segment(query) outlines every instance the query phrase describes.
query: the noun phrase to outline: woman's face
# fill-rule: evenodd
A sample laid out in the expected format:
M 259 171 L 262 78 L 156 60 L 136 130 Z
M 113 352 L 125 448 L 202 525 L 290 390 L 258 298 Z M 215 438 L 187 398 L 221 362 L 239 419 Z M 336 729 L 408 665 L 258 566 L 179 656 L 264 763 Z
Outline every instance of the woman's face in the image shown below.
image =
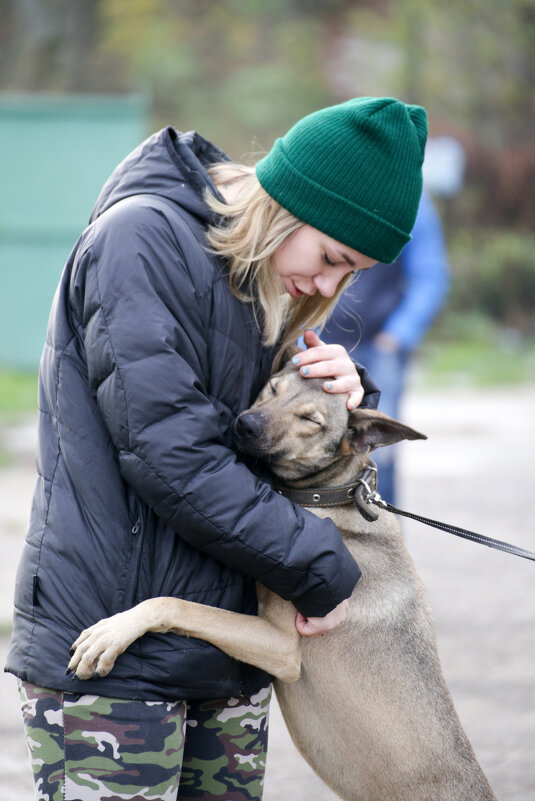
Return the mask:
M 317 291 L 324 297 L 333 297 L 342 278 L 352 272 L 369 269 L 376 261 L 337 241 L 308 225 L 303 225 L 286 239 L 273 255 L 273 265 L 281 280 L 284 291 L 289 293 L 294 299 L 306 295 L 314 295 Z

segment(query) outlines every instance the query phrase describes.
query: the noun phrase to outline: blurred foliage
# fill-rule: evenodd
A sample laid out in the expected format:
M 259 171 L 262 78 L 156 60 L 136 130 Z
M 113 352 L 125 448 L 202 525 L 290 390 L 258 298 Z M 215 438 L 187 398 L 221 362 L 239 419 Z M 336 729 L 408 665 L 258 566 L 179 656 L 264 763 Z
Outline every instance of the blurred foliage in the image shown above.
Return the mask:
M 172 3 L 165 0 L 107 0 L 100 4 L 101 31 L 100 52 L 103 58 L 115 60 L 125 85 L 146 91 L 152 99 L 155 125 L 163 125 L 174 119 L 182 129 L 195 128 L 227 150 L 235 158 L 242 158 L 244 152 L 254 149 L 267 150 L 275 137 L 296 119 L 328 101 L 321 62 L 311 45 L 319 39 L 319 25 L 315 19 L 303 18 L 286 13 L 282 2 L 262 3 L 257 0 L 222 0 L 216 4 L 203 0 Z
M 516 383 L 535 380 L 535 234 L 530 231 L 466 227 L 449 235 L 449 253 L 453 276 L 449 301 L 420 352 L 419 383 L 444 386 L 454 383 L 481 386 Z
M 535 122 L 535 58 L 535 0 L 451 0 L 446 4 L 425 0 L 223 0 L 35 0 L 0 0 L 0 87 L 7 89 L 86 91 L 146 91 L 152 99 L 155 124 L 173 123 L 198 128 L 237 155 L 259 137 L 263 148 L 302 115 L 322 105 L 360 94 L 394 94 L 426 105 L 430 112 L 432 134 L 446 130 L 491 148 L 531 141 Z
M 465 228 L 449 236 L 449 254 L 454 272 L 454 277 L 448 307 L 453 319 L 455 312 L 468 313 L 475 309 L 481 309 L 502 327 L 513 328 L 527 336 L 535 336 L 535 234 L 531 232 L 521 232 L 512 230 Z

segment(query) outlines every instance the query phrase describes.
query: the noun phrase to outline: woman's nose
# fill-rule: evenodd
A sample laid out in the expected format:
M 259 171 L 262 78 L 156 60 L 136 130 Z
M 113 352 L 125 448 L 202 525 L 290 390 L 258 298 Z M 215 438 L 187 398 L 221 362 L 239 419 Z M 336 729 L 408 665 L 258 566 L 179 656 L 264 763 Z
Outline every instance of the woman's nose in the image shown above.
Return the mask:
M 340 276 L 332 274 L 330 275 L 322 275 L 317 276 L 314 280 L 315 285 L 317 289 L 323 297 L 333 297 L 340 281 Z

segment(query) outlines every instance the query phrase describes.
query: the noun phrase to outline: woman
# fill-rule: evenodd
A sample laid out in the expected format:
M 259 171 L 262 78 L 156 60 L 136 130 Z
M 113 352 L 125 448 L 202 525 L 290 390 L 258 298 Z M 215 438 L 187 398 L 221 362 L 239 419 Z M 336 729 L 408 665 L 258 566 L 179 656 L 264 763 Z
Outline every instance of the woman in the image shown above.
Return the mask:
M 260 799 L 265 756 L 269 677 L 255 668 L 238 663 L 205 642 L 175 636 L 147 635 L 122 654 L 110 676 L 87 683 L 65 676 L 71 644 L 84 627 L 152 596 L 171 595 L 254 615 L 256 579 L 296 605 L 296 628 L 305 636 L 324 633 L 344 620 L 346 602 L 361 574 L 334 526 L 283 499 L 232 450 L 231 421 L 253 400 L 286 349 L 307 326 L 321 326 L 351 275 L 379 261 L 392 261 L 410 238 L 421 190 L 421 167 L 426 136 L 425 111 L 389 98 L 363 98 L 316 112 L 297 123 L 252 170 L 231 164 L 223 153 L 195 133 L 179 134 L 169 127 L 148 139 L 115 170 L 101 192 L 90 224 L 72 250 L 54 300 L 40 371 L 38 473 L 30 526 L 17 580 L 14 631 L 7 669 L 18 677 L 37 791 L 54 799 Z M 324 376 L 326 391 L 347 393 L 350 407 L 361 402 L 364 392 L 356 369 L 342 347 L 322 345 L 312 331 L 306 331 L 307 348 L 296 367 L 306 376 Z M 376 388 L 365 380 L 364 406 L 377 403 Z

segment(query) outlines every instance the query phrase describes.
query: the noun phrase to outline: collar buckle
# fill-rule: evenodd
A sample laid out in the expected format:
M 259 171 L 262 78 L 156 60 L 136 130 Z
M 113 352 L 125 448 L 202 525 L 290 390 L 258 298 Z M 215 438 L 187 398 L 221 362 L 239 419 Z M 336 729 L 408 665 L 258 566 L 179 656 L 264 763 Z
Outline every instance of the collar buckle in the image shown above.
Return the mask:
M 356 481 L 357 487 L 354 496 L 355 505 L 363 518 L 369 522 L 374 522 L 378 519 L 379 513 L 370 504 L 371 499 L 377 494 L 378 472 L 375 462 L 371 462 L 359 476 Z

